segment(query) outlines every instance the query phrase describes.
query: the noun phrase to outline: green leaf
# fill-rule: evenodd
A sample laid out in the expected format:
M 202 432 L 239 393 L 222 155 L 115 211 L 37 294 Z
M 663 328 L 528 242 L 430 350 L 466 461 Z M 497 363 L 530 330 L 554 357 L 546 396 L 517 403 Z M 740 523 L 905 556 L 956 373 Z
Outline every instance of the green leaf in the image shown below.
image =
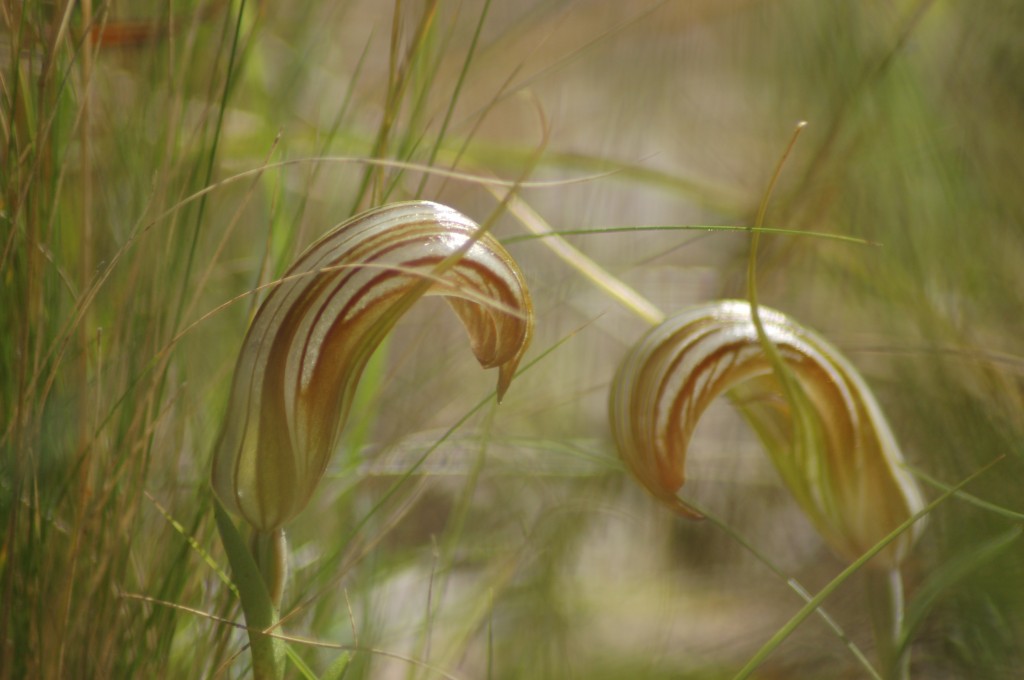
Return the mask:
M 288 660 L 297 671 L 307 680 L 318 680 L 316 673 L 308 666 L 294 649 L 289 645 L 284 645 L 285 652 Z
M 246 542 L 216 497 L 214 505 L 216 523 L 231 566 L 233 580 L 238 591 L 249 635 L 253 664 L 254 678 L 278 680 L 283 675 L 284 655 L 284 642 L 260 632 L 277 625 L 278 616 L 258 567 L 250 552 Z

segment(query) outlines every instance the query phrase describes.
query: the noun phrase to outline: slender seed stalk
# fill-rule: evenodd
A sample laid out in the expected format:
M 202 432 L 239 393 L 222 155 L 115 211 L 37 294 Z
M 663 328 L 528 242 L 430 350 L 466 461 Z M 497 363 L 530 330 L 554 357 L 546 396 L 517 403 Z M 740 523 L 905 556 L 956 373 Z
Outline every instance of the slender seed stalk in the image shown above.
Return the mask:
M 792 413 L 793 441 L 803 438 L 810 442 L 815 438 L 813 422 L 808 418 L 809 408 L 806 394 L 787 366 L 775 344 L 767 336 L 759 313 L 756 280 L 757 253 L 761 232 L 770 199 L 785 164 L 807 122 L 802 120 L 797 125 L 785 150 L 780 158 L 759 206 L 751 236 L 750 252 L 748 262 L 748 295 L 751 305 L 751 316 L 762 345 L 774 368 L 775 373 L 791 406 Z M 899 647 L 904 605 L 904 594 L 899 566 L 895 565 L 880 573 L 869 571 L 867 593 L 881 671 L 885 680 L 904 680 L 909 677 L 909 656 Z

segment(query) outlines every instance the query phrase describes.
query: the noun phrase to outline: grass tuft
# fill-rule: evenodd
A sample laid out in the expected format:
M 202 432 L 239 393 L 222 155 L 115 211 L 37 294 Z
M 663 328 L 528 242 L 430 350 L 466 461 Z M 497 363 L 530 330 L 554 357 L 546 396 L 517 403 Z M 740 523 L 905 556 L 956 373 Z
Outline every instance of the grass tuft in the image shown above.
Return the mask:
M 877 668 L 859 572 L 847 577 L 782 489 L 752 435 L 725 406 L 694 434 L 688 489 L 717 522 L 691 525 L 666 516 L 632 484 L 615 458 L 606 413 L 608 387 L 618 361 L 654 319 L 698 302 L 744 296 L 752 224 L 758 223 L 757 297 L 820 330 L 855 363 L 875 391 L 914 472 L 932 500 L 926 529 L 903 567 L 907 621 L 898 645 L 909 652 L 911 677 L 1013 677 L 1024 661 L 1024 545 L 1020 540 L 1024 428 L 1022 231 L 1024 14 L 1018 1 L 854 3 L 814 0 L 498 4 L 485 0 L 289 3 L 213 0 L 147 4 L 0 0 L 0 677 L 244 677 L 252 664 L 209 489 L 211 455 L 227 404 L 232 368 L 252 313 L 299 251 L 362 208 L 415 197 L 447 203 L 486 226 L 522 266 L 535 302 L 538 333 L 502 406 L 491 407 L 492 377 L 478 372 L 458 328 L 428 299 L 409 311 L 368 365 L 342 446 L 310 506 L 287 527 L 292 562 L 279 625 L 289 675 L 312 678 L 719 678 L 763 657 L 758 673 L 783 677 L 855 677 Z M 759 206 L 783 137 L 797 120 L 811 120 L 760 218 Z M 998 468 L 960 489 L 958 483 L 1002 455 Z M 812 595 L 797 622 L 793 583 Z M 525 234 L 522 215 L 544 229 Z M 810 616 L 826 594 L 827 616 Z

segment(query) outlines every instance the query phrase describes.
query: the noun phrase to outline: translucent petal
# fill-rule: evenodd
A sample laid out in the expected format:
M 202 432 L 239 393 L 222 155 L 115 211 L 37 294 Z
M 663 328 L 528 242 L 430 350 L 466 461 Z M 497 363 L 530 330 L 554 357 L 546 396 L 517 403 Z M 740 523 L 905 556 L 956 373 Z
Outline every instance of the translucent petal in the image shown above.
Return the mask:
M 499 367 L 498 394 L 503 395 L 532 336 L 533 315 L 529 295 L 518 266 L 496 240 L 459 212 L 432 202 L 416 201 L 388 205 L 362 213 L 332 230 L 303 253 L 261 305 L 247 333 L 236 366 L 226 422 L 216 450 L 212 478 L 213 488 L 224 504 L 263 532 L 278 528 L 306 507 L 338 443 L 361 372 L 374 350 L 408 307 L 423 294 L 444 295 L 467 330 L 473 352 L 484 368 Z
M 675 495 L 683 485 L 687 445 L 700 417 L 714 398 L 727 391 L 756 431 L 789 489 L 832 548 L 847 559 L 859 556 L 924 505 L 920 490 L 902 465 L 903 456 L 872 393 L 852 365 L 828 342 L 781 313 L 761 306 L 758 310 L 767 338 L 776 348 L 797 389 L 788 395 L 762 346 L 747 301 L 723 301 L 686 310 L 651 330 L 627 355 L 614 380 L 610 406 L 612 427 L 620 455 L 640 482 L 654 495 L 682 514 L 696 518 L 701 515 Z M 888 547 L 878 558 L 877 564 L 890 567 L 901 560 L 917 536 L 910 531 Z

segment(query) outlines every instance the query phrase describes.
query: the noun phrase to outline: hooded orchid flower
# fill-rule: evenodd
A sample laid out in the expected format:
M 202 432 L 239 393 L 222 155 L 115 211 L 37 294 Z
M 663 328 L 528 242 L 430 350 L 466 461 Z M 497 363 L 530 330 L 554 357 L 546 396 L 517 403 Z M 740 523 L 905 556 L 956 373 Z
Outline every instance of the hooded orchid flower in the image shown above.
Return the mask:
M 903 456 L 874 396 L 854 367 L 828 342 L 781 313 L 761 306 L 757 311 L 765 337 L 760 336 L 747 301 L 722 301 L 686 310 L 651 330 L 631 351 L 617 371 L 611 395 L 611 421 L 620 456 L 647 490 L 679 513 L 696 519 L 702 515 L 676 496 L 684 482 L 687 445 L 701 415 L 715 397 L 727 391 L 764 444 L 781 477 L 822 536 L 838 554 L 852 561 L 925 506 L 918 486 L 902 466 Z M 900 563 L 919 533 L 919 524 L 886 547 L 871 564 L 877 568 L 890 568 Z M 763 341 L 773 344 L 791 385 L 785 386 Z
M 307 249 L 274 287 L 254 317 L 237 360 L 226 421 L 215 452 L 212 476 L 213 489 L 226 508 L 240 515 L 261 533 L 276 532 L 307 505 L 338 444 L 362 370 L 377 346 L 411 304 L 422 295 L 443 295 L 467 330 L 472 350 L 483 368 L 498 367 L 498 398 L 504 394 L 531 339 L 533 316 L 530 298 L 519 268 L 494 237 L 456 210 L 432 202 L 414 201 L 388 205 L 362 213 L 341 224 Z

